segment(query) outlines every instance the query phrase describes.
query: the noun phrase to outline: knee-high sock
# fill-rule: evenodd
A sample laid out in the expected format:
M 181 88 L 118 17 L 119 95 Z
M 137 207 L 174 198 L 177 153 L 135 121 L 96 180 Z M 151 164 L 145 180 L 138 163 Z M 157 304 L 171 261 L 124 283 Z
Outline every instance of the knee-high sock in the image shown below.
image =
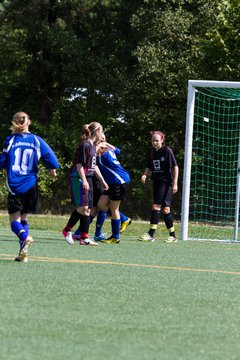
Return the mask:
M 80 224 L 81 238 L 83 239 L 88 238 L 88 234 L 90 222 L 90 216 L 82 215 L 80 215 Z
M 112 232 L 112 236 L 117 239 L 119 239 L 120 235 L 120 231 L 121 221 L 120 219 L 111 219 Z
M 106 218 L 107 212 L 103 210 L 99 210 L 97 216 L 96 225 L 95 234 L 96 236 L 100 236 L 102 232 L 102 227 Z
M 151 213 L 150 226 L 149 235 L 153 237 L 157 228 L 159 221 L 161 213 L 161 210 L 152 210 Z
M 120 217 L 121 223 L 122 223 L 128 220 L 129 218 L 124 214 L 120 211 Z
M 29 232 L 29 228 L 28 221 L 26 220 L 22 220 L 21 223 L 23 227 L 27 234 L 28 237 Z
M 80 224 L 79 222 L 79 227 L 75 230 L 74 235 L 79 236 L 81 235 Z M 94 216 L 90 215 L 90 219 L 89 224 L 91 224 L 94 218 Z
M 11 224 L 11 229 L 17 236 L 19 238 L 20 248 L 21 250 L 26 244 L 26 239 L 28 235 L 23 226 L 20 222 L 16 221 L 13 221 Z
M 167 230 L 168 228 L 169 233 L 171 236 L 175 236 L 175 231 L 173 223 L 173 218 L 171 213 L 167 213 L 169 214 L 165 214 L 164 216 L 164 220 Z
M 65 228 L 65 231 L 71 231 L 72 229 L 76 224 L 79 221 L 80 215 L 77 211 L 78 210 L 74 210 L 71 215 L 69 220 Z
M 128 220 L 129 218 L 124 214 L 120 211 L 119 210 L 120 216 L 121 223 L 122 223 Z M 111 216 L 111 213 L 110 208 L 107 212 L 108 215 Z

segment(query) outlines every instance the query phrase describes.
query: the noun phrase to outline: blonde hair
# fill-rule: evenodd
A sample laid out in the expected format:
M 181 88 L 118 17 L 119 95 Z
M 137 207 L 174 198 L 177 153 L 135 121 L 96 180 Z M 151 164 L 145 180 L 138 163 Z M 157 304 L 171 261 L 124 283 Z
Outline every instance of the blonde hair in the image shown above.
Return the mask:
M 86 140 L 93 139 L 96 135 L 96 131 L 101 129 L 102 127 L 102 125 L 100 123 L 96 122 L 92 122 L 89 124 L 85 124 L 82 129 L 82 133 L 81 140 Z
M 21 111 L 14 114 L 13 117 L 12 122 L 11 120 L 12 125 L 9 129 L 13 132 L 11 133 L 20 133 L 25 131 L 28 130 L 28 127 L 31 123 L 30 117 L 24 112 Z

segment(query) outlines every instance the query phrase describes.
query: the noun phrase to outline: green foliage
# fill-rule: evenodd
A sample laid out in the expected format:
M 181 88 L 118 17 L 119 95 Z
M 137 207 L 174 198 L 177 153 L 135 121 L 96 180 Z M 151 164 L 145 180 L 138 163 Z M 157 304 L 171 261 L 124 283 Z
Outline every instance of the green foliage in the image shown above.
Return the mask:
M 5 173 L 1 172 L 0 173 L 0 207 L 1 209 L 5 209 L 7 206 L 7 192 L 8 194 L 7 188 L 5 182 Z
M 129 189 L 131 203 L 138 204 L 138 215 L 142 216 L 146 213 L 140 202 L 148 203 L 148 191 L 143 190 L 139 181 L 141 172 L 145 166 L 145 157 L 150 144 L 149 132 L 158 128 L 166 133 L 166 143 L 172 147 L 176 155 L 181 170 L 183 166 L 186 98 L 187 92 L 187 80 L 191 78 L 237 80 L 239 75 L 239 50 L 238 41 L 239 5 L 237 1 L 216 0 L 176 1 L 156 0 L 152 1 L 98 0 L 25 0 L 13 0 L 1 2 L 0 15 L 0 63 L 1 69 L 0 80 L 1 104 L 0 140 L 2 144 L 9 131 L 9 125 L 12 114 L 21 109 L 28 112 L 33 120 L 33 130 L 49 142 L 58 155 L 61 166 L 57 181 L 50 183 L 44 171 L 40 176 L 40 185 L 42 196 L 42 208 L 46 207 L 46 211 L 54 206 L 61 212 L 65 210 L 68 175 L 76 145 L 79 139 L 83 124 L 96 120 L 102 123 L 109 141 L 122 149 L 121 162 L 130 172 L 132 180 Z M 179 199 L 176 211 L 179 213 Z M 131 206 L 134 215 L 137 210 Z
M 205 78 L 211 78 L 218 80 L 239 81 L 240 66 L 239 63 L 239 32 L 240 10 L 240 5 L 238 1 L 232 0 L 228 1 L 221 1 L 218 5 L 218 11 L 215 13 L 213 25 L 207 30 L 205 37 L 199 39 L 196 56 L 198 65 L 205 75 Z

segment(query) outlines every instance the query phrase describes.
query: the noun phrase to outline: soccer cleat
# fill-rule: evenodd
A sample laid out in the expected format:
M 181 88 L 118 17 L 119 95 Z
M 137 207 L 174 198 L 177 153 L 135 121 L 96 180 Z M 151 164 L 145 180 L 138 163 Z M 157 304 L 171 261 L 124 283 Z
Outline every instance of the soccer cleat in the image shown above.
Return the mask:
M 138 241 L 147 242 L 154 242 L 155 240 L 154 238 L 147 233 L 148 234 L 145 234 L 137 238 Z
M 80 245 L 96 246 L 98 246 L 98 243 L 88 238 L 83 239 L 81 238 L 79 242 Z
M 113 236 L 110 237 L 104 240 L 101 240 L 102 243 L 111 244 L 119 244 L 120 242 L 120 238 L 117 238 L 119 239 L 113 237 Z
M 26 244 L 25 246 L 21 251 L 20 249 L 19 257 L 18 255 L 15 259 L 15 261 L 27 263 L 28 261 L 28 247 Z
M 102 234 L 101 234 L 98 236 L 94 235 L 94 241 L 101 241 L 106 239 L 106 237 Z
M 177 243 L 177 238 L 173 236 L 169 236 L 168 238 L 164 240 L 166 243 Z
M 63 237 L 64 235 L 66 242 L 67 240 L 67 243 L 71 245 L 74 244 L 74 240 L 73 240 L 71 231 L 68 231 L 68 232 L 63 229 L 62 231 Z
M 125 221 L 121 223 L 120 229 L 120 233 L 123 233 L 126 229 L 132 222 L 132 221 L 129 217 L 128 220 Z

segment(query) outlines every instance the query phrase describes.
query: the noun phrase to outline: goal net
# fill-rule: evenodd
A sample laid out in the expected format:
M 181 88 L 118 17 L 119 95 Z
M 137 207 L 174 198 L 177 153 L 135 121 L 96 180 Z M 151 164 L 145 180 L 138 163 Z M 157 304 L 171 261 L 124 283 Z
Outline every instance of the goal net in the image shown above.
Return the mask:
M 240 82 L 221 82 L 188 80 L 188 93 L 186 127 L 185 150 L 181 223 L 181 240 L 196 240 L 238 241 L 239 196 L 240 188 L 240 135 L 239 131 L 240 113 Z

